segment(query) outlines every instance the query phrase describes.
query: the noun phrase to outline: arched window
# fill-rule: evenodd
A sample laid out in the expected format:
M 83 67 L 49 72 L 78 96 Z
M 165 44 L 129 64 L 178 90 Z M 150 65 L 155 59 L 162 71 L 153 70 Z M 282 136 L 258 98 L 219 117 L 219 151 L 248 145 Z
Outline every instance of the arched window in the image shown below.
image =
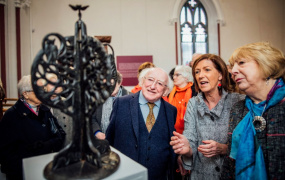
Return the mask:
M 180 13 L 180 30 L 181 40 L 182 64 L 184 65 L 188 64 L 191 60 L 194 53 L 200 53 L 204 54 L 209 52 L 208 33 L 208 19 L 207 14 L 204 7 L 200 1 L 198 0 L 187 0 L 183 6 Z

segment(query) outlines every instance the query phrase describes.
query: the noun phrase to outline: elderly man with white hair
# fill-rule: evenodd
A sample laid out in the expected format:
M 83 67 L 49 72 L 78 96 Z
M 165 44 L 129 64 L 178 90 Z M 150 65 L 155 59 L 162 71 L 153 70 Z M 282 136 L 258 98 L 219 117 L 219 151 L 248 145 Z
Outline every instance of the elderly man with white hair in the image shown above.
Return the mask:
M 176 108 L 169 104 L 169 103 L 162 99 L 163 94 L 167 91 L 168 85 L 168 76 L 166 72 L 160 68 L 150 68 L 143 78 L 142 85 L 142 90 L 134 94 L 116 98 L 114 103 L 109 126 L 106 133 L 106 138 L 113 147 L 117 149 L 130 158 L 144 166 L 148 169 L 148 180 L 165 179 L 173 179 L 174 168 L 176 161 L 176 157 L 169 143 L 170 139 L 174 130 L 174 126 L 176 117 Z

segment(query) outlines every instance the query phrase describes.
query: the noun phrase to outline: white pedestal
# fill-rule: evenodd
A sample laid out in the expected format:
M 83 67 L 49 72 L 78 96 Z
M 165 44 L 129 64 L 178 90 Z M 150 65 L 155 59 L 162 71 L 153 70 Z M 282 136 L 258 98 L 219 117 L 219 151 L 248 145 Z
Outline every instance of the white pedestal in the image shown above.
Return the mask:
M 117 170 L 112 174 L 106 178 L 103 179 L 106 180 L 120 180 L 118 179 L 127 180 L 147 180 L 148 177 L 147 170 L 145 167 L 139 164 L 126 156 L 117 150 L 111 147 L 111 150 L 117 153 L 120 157 L 120 164 Z M 23 159 L 23 163 L 24 179 L 27 180 L 45 180 L 45 179 L 43 175 L 43 171 L 45 167 L 49 162 L 53 160 L 54 156 L 57 153 L 53 153 L 44 155 L 40 156 L 37 156 L 29 158 Z

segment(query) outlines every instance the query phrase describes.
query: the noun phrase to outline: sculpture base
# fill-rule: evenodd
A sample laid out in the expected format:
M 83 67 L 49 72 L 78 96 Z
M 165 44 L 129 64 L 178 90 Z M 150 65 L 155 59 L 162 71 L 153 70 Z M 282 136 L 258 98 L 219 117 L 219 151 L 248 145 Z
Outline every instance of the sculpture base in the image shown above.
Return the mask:
M 44 170 L 44 177 L 49 180 L 66 180 L 64 179 L 81 180 L 85 179 L 92 180 L 98 180 L 106 177 L 110 175 L 116 171 L 119 166 L 120 160 L 120 158 L 117 153 L 116 153 L 112 151 L 110 153 L 104 156 L 102 156 L 102 168 L 98 168 L 95 166 L 85 161 L 81 160 L 81 161 L 59 169 L 52 171 L 52 169 L 53 161 L 47 164 Z

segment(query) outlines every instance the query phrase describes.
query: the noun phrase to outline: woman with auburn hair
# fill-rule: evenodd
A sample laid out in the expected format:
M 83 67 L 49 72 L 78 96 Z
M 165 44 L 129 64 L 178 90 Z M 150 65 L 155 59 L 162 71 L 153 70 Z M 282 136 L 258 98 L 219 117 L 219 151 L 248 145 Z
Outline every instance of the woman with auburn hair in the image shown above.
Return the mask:
M 211 54 L 204 54 L 197 59 L 194 63 L 192 73 L 195 80 L 195 87 L 197 91 L 199 91 L 198 95 L 189 100 L 184 118 L 185 124 L 183 135 L 177 132 L 173 132 L 174 136 L 171 139 L 170 143 L 173 147 L 175 153 L 179 154 L 178 162 L 182 175 L 186 174 L 186 170 L 191 170 L 191 179 L 219 179 L 221 174 L 223 161 L 228 149 L 227 142 L 227 134 L 230 110 L 235 103 L 244 98 L 244 96 L 233 92 L 234 88 L 230 84 L 229 74 L 225 63 L 219 56 Z
M 285 144 L 285 88 L 284 84 L 285 76 L 285 58 L 282 52 L 266 42 L 258 42 L 245 45 L 235 50 L 229 61 L 232 67 L 232 74 L 239 88 L 246 94 L 246 98 L 234 105 L 230 114 L 228 145 L 230 154 L 225 160 L 224 165 L 224 172 L 222 176 L 223 179 L 285 179 L 285 158 L 284 154 Z

